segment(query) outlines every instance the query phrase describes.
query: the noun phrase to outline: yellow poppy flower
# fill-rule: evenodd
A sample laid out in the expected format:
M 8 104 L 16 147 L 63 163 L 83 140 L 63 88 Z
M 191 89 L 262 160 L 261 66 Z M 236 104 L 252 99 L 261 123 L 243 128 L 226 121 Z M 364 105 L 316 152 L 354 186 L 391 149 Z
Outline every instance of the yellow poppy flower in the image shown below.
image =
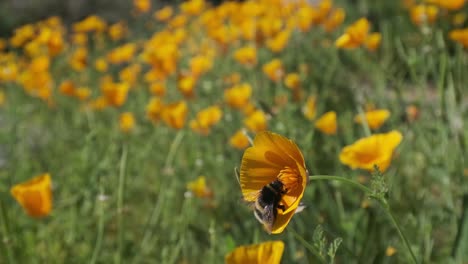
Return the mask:
M 330 135 L 335 135 L 337 131 L 337 119 L 336 112 L 334 111 L 329 111 L 321 116 L 315 123 L 315 127 L 325 134 Z
M 297 73 L 290 73 L 286 75 L 284 82 L 286 87 L 292 90 L 294 90 L 298 88 L 300 88 L 301 83 L 299 74 Z
M 219 122 L 222 117 L 223 112 L 219 106 L 211 106 L 198 112 L 195 119 L 190 121 L 190 126 L 192 130 L 196 132 L 204 135 L 208 135 L 210 132 L 212 126 Z
M 256 64 L 257 62 L 257 55 L 256 48 L 251 46 L 246 46 L 235 51 L 233 56 L 236 61 L 243 65 L 248 66 L 252 66 Z
M 133 130 L 135 126 L 135 119 L 133 113 L 129 112 L 125 112 L 121 114 L 119 118 L 119 125 L 122 132 L 127 133 Z
M 133 4 L 135 9 L 138 13 L 145 13 L 149 11 L 151 7 L 151 1 L 149 0 L 133 0 Z
M 369 35 L 365 40 L 364 44 L 367 49 L 371 51 L 375 51 L 380 46 L 381 40 L 382 37 L 380 33 L 376 32 Z
M 150 89 L 151 93 L 157 96 L 164 96 L 166 92 L 166 87 L 164 83 L 162 82 L 155 82 L 150 85 Z
M 44 173 L 33 178 L 25 182 L 16 185 L 12 187 L 10 191 L 12 195 L 18 202 L 23 208 L 29 216 L 36 217 L 43 217 L 49 215 L 52 209 L 52 201 L 51 178 L 48 173 Z
M 286 30 L 282 30 L 284 31 L 279 32 L 276 36 L 272 38 L 267 40 L 266 45 L 272 52 L 277 53 L 281 51 L 285 48 L 288 43 L 290 35 L 290 31 Z
M 267 118 L 266 114 L 262 111 L 260 110 L 256 110 L 244 119 L 244 125 L 251 131 L 255 133 L 266 130 L 267 128 Z
M 147 105 L 146 108 L 146 114 L 149 119 L 154 122 L 158 122 L 161 118 L 164 106 L 162 101 L 161 99 L 157 97 L 153 97 Z
M 421 25 L 425 23 L 433 23 L 436 19 L 439 12 L 438 8 L 435 6 L 431 5 L 427 5 L 421 4 L 422 5 L 418 5 L 411 7 L 410 12 L 410 16 L 413 23 L 417 25 Z
M 162 112 L 161 114 L 162 118 L 167 125 L 175 129 L 180 129 L 184 127 L 188 111 L 188 107 L 185 101 L 180 101 L 178 102 L 172 103 L 164 107 Z
M 368 111 L 365 114 L 365 118 L 368 125 L 370 129 L 376 129 L 380 128 L 383 124 L 390 116 L 390 111 L 383 109 L 378 109 L 374 110 Z M 357 123 L 361 124 L 362 120 L 361 115 L 360 116 L 359 114 L 355 116 L 354 121 Z
M 165 6 L 165 7 L 159 10 L 154 13 L 154 18 L 159 21 L 164 22 L 170 19 L 170 18 L 173 14 L 173 8 L 170 6 Z
M 265 222 L 264 226 L 267 232 L 277 234 L 282 232 L 290 221 L 299 205 L 304 193 L 308 177 L 304 159 L 301 152 L 294 142 L 280 135 L 266 131 L 257 134 L 252 145 L 244 153 L 242 160 L 240 171 L 240 181 L 242 193 L 245 201 L 254 203 L 258 198 L 264 188 L 274 182 L 279 181 L 283 187 L 280 201 L 274 207 L 272 212 L 274 216 L 271 223 Z
M 363 44 L 368 34 L 370 27 L 369 21 L 365 18 L 362 18 L 346 28 L 346 32 L 337 39 L 335 43 L 336 47 L 341 48 L 356 48 Z
M 461 9 L 465 4 L 465 0 L 426 0 L 427 3 L 433 4 L 445 9 L 453 11 Z
M 284 70 L 283 65 L 281 60 L 277 59 L 274 59 L 269 62 L 263 65 L 262 69 L 265 75 L 266 74 L 272 81 L 276 82 L 280 81 L 283 78 L 284 74 Z
M 465 47 L 466 48 L 468 48 L 468 28 L 463 28 L 465 29 L 456 29 L 449 32 L 449 38 L 459 43 Z
M 380 134 L 375 134 L 359 140 L 354 143 L 343 148 L 339 157 L 342 163 L 349 166 L 353 169 L 358 168 L 373 171 L 374 165 L 377 165 L 382 172 L 386 171 L 389 166 L 395 149 L 400 143 L 403 137 L 399 131 L 394 130 L 388 133 Z
M 224 98 L 227 104 L 232 107 L 237 109 L 241 109 L 245 107 L 249 102 L 250 98 L 252 94 L 252 88 L 249 84 L 245 83 L 237 85 L 236 85 L 224 91 Z
M 310 95 L 307 99 L 305 104 L 302 109 L 302 111 L 304 115 L 307 119 L 311 120 L 315 119 L 316 113 L 316 96 L 314 95 Z
M 207 186 L 205 176 L 199 176 L 198 178 L 192 181 L 187 183 L 187 189 L 197 197 L 200 198 L 208 198 L 212 197 L 213 193 L 211 189 Z
M 334 10 L 324 22 L 323 24 L 323 28 L 324 28 L 326 32 L 331 32 L 333 31 L 342 24 L 345 18 L 346 14 L 344 9 L 343 8 L 339 8 L 335 10 Z
M 247 148 L 249 145 L 249 141 L 246 135 L 245 134 L 242 130 L 238 130 L 233 136 L 232 135 L 229 141 L 230 145 L 238 149 L 242 149 L 240 150 Z
M 237 247 L 235 250 L 228 254 L 225 258 L 225 263 L 230 264 L 266 264 L 264 263 L 273 264 L 280 264 L 281 260 L 284 249 L 284 243 L 281 241 L 270 241 L 262 243 L 253 245 Z

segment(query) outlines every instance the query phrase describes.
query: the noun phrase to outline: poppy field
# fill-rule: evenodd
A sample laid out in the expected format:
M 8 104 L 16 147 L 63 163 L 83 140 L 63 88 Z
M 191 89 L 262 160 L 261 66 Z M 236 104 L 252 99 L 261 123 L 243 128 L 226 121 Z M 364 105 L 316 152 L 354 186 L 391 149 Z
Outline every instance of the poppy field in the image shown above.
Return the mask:
M 129 20 L 115 21 L 93 14 L 71 24 L 56 15 L 18 27 L 0 42 L 0 263 L 423 263 L 468 263 L 468 130 L 463 123 L 468 122 L 468 7 L 463 0 L 344 1 L 268 0 L 227 1 L 217 4 L 202 0 L 176 1 L 163 4 L 159 1 L 130 0 Z

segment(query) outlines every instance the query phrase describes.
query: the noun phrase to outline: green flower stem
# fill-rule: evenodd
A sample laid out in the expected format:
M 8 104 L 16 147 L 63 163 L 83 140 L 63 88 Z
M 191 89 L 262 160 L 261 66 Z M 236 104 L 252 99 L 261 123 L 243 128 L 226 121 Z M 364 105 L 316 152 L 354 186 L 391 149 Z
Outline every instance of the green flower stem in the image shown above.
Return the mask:
M 400 237 L 404 243 L 411 256 L 414 264 L 418 263 L 417 259 L 415 255 L 412 250 L 408 240 L 401 230 L 401 229 L 392 213 L 388 204 L 385 198 L 381 197 L 375 196 L 373 190 L 359 183 L 346 178 L 337 176 L 321 175 L 308 176 L 310 181 L 315 180 L 333 180 L 340 181 L 355 187 L 361 190 L 365 193 L 370 197 L 375 199 L 380 205 L 384 210 L 389 217 L 392 223 L 397 230 Z
M 0 243 L 3 243 L 9 263 L 16 263 L 13 251 L 11 247 L 11 243 L 9 235 L 8 221 L 6 212 L 4 208 L 3 202 L 0 198 L 0 220 L 2 224 L 2 232 L 0 238 Z

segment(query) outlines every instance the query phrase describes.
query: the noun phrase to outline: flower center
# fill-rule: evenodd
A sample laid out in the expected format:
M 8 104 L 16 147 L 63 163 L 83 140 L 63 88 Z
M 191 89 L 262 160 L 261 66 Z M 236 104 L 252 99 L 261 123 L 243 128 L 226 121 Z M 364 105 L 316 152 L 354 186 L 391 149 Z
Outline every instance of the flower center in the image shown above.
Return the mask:
M 300 173 L 295 169 L 290 167 L 286 167 L 280 171 L 277 177 L 283 184 L 286 192 L 287 193 L 294 189 L 298 186 L 302 179 Z

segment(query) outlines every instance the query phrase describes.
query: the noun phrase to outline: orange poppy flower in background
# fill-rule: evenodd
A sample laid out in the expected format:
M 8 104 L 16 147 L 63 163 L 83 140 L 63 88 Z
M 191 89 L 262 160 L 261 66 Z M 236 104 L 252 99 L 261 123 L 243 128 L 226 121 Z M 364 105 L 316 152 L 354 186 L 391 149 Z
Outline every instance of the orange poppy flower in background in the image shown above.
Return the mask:
M 175 129 L 180 129 L 184 127 L 188 111 L 188 107 L 185 101 L 180 101 L 168 105 L 163 108 L 162 113 L 162 118 L 166 123 L 169 126 Z
M 335 135 L 337 131 L 337 119 L 336 112 L 334 111 L 329 111 L 321 116 L 320 118 L 316 120 L 315 125 L 315 127 L 325 134 L 330 135 Z
M 465 0 L 426 0 L 427 3 L 436 5 L 442 8 L 453 11 L 461 9 L 465 4 Z
M 213 196 L 213 193 L 206 183 L 206 181 L 205 176 L 199 176 L 198 178 L 192 181 L 188 182 L 186 187 L 190 193 L 194 194 L 196 197 L 201 198 L 209 198 Z
M 402 134 L 398 131 L 394 130 L 388 133 L 376 134 L 360 139 L 354 143 L 343 148 L 340 154 L 339 158 L 342 163 L 354 169 L 358 168 L 373 171 L 375 165 L 377 165 L 382 172 L 386 171 L 390 164 L 395 149 L 400 143 L 403 138 Z
M 375 109 L 377 110 L 373 110 L 365 112 L 365 119 L 370 129 L 377 129 L 381 127 L 386 120 L 390 117 L 390 111 L 389 111 L 385 109 Z M 359 116 L 359 114 L 355 116 L 354 121 L 357 123 L 361 124 L 363 121 L 360 114 Z
M 311 120 L 315 119 L 316 113 L 316 96 L 314 95 L 309 95 L 307 99 L 305 104 L 302 109 L 302 111 L 304 115 L 307 119 Z
M 135 118 L 132 112 L 125 112 L 121 114 L 119 118 L 119 125 L 122 132 L 126 133 L 130 132 L 134 129 L 135 125 Z
M 240 109 L 246 106 L 249 102 L 250 98 L 252 94 L 252 87 L 248 84 L 246 83 L 242 83 L 234 86 L 224 91 L 224 98 L 227 104 L 232 107 L 238 109 Z
M 255 133 L 258 132 L 263 131 L 267 129 L 267 118 L 266 114 L 262 111 L 260 110 L 256 110 L 244 119 L 244 125 L 251 131 Z
M 151 1 L 149 0 L 133 0 L 133 4 L 135 9 L 138 13 L 144 13 L 148 12 L 151 8 Z
M 283 78 L 284 74 L 284 69 L 282 61 L 279 59 L 274 59 L 269 62 L 263 65 L 262 69 L 264 73 L 264 74 L 268 76 L 271 81 L 277 82 L 281 80 Z
M 463 28 L 465 29 L 456 29 L 449 32 L 449 38 L 459 43 L 465 47 L 466 48 L 468 48 L 468 28 Z
M 421 25 L 425 23 L 431 23 L 435 22 L 439 12 L 439 10 L 436 6 L 420 4 L 415 6 L 411 7 L 410 11 L 410 15 L 412 22 L 416 25 Z
M 255 47 L 251 46 L 246 46 L 236 50 L 233 55 L 235 60 L 241 64 L 247 66 L 252 66 L 256 64 L 257 62 L 257 51 Z
M 346 28 L 346 32 L 342 35 L 336 40 L 335 45 L 339 48 L 356 48 L 360 46 L 364 42 L 368 35 L 370 28 L 370 23 L 366 18 L 362 18 L 357 21 L 351 25 Z
M 301 82 L 300 77 L 298 73 L 290 73 L 286 75 L 284 82 L 286 87 L 292 90 L 299 88 L 300 88 L 301 84 Z
M 166 6 L 161 9 L 155 12 L 154 14 L 154 18 L 159 21 L 163 22 L 169 20 L 173 14 L 173 8 L 170 6 Z
M 297 209 L 303 196 L 308 178 L 308 176 L 303 155 L 295 143 L 283 136 L 267 131 L 257 133 L 252 146 L 246 149 L 243 156 L 240 171 L 240 183 L 243 196 L 245 201 L 255 203 L 261 194 L 262 190 L 272 183 L 279 181 L 282 187 L 282 193 L 280 201 L 273 209 L 274 216 L 271 223 L 265 222 L 264 226 L 267 232 L 277 234 L 282 232 L 290 221 Z
M 12 187 L 10 191 L 12 195 L 23 208 L 29 216 L 36 217 L 36 218 L 43 217 L 49 215 L 52 209 L 52 201 L 51 178 L 49 173 L 44 173 L 33 178 L 25 182 L 16 185 Z
M 248 138 L 242 130 L 238 130 L 230 139 L 229 141 L 230 145 L 238 149 L 244 149 L 248 147 L 249 145 L 249 140 Z
M 225 257 L 225 263 L 230 264 L 262 264 L 266 263 L 271 264 L 280 264 L 281 260 L 284 249 L 284 243 L 281 241 L 270 241 L 262 243 L 253 245 L 244 246 L 240 246 L 230 253 Z

